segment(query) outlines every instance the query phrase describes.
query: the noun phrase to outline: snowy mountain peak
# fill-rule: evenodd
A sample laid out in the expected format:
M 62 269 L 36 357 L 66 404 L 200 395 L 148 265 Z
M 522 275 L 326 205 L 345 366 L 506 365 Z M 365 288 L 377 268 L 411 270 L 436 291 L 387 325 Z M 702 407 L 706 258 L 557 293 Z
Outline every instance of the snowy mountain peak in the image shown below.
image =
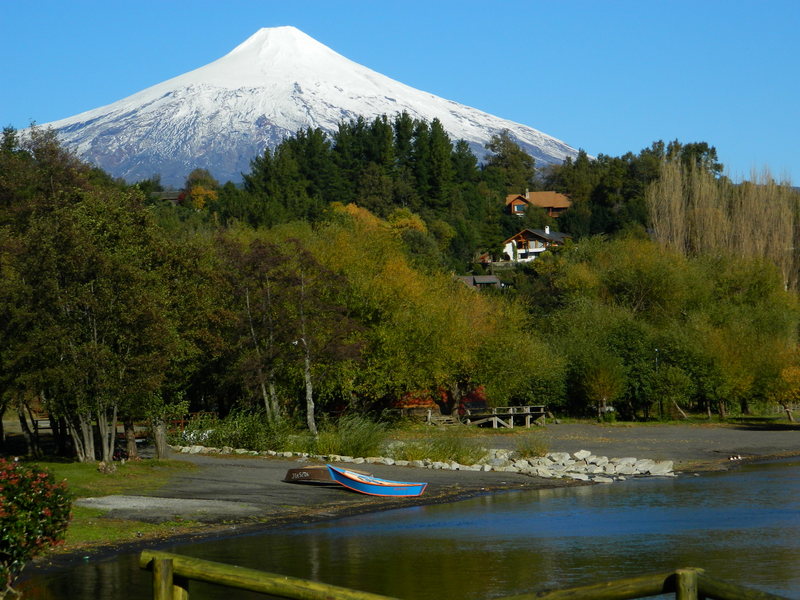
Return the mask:
M 283 49 L 303 52 L 319 48 L 330 51 L 327 47 L 293 26 L 280 26 L 282 27 L 262 28 L 232 50 L 227 56 L 243 53 L 255 52 L 267 57 L 270 51 Z
M 517 124 L 404 85 L 345 58 L 293 26 L 261 28 L 227 54 L 209 64 L 146 89 L 114 103 L 51 124 L 66 145 L 75 148 L 80 157 L 103 168 L 113 175 L 133 182 L 160 173 L 165 184 L 181 185 L 192 168 L 208 168 L 220 181 L 239 180 L 254 157 L 301 129 L 314 126 L 333 133 L 341 121 L 363 116 L 367 119 L 407 111 L 412 117 L 431 121 L 437 117 L 454 140 L 465 139 L 480 157 L 492 136 L 505 130 L 540 163 L 560 162 L 577 152 L 564 143 L 527 126 Z

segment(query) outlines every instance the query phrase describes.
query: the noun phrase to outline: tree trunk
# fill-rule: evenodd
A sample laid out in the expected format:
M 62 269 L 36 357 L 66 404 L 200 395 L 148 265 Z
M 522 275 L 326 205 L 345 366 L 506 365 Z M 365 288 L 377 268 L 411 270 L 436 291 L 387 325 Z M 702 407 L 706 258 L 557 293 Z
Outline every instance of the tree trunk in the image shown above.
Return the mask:
M 315 407 L 313 397 L 313 389 L 311 375 L 310 359 L 308 351 L 306 350 L 304 361 L 304 373 L 306 397 L 307 421 L 309 429 L 314 436 L 318 436 L 318 432 L 315 419 Z
M 461 380 L 457 380 L 449 385 L 449 404 L 447 407 L 449 414 L 458 416 L 459 408 L 461 405 L 464 394 L 464 385 Z
M 110 421 L 104 409 L 98 410 L 96 415 L 100 438 L 101 446 L 101 451 L 102 461 L 109 465 L 113 461 L 117 424 L 117 408 L 115 404 Z
M 50 420 L 56 449 L 56 454 L 60 456 L 72 456 L 70 445 L 70 438 L 65 419 L 62 417 L 55 418 L 51 416 Z
M 303 346 L 304 354 L 304 373 L 306 400 L 307 418 L 307 424 L 312 434 L 316 437 L 318 434 L 315 418 L 315 407 L 313 397 L 313 389 L 311 375 L 310 349 L 307 337 L 305 314 L 305 279 L 301 271 L 300 278 L 300 282 L 301 286 L 300 293 L 299 309 L 301 341 Z
M 162 418 L 156 418 L 152 420 L 151 425 L 157 458 L 162 459 L 167 458 L 168 449 L 167 440 L 167 429 L 165 420 Z
M 22 432 L 26 445 L 26 454 L 30 456 L 38 457 L 42 454 L 38 443 L 38 436 L 36 432 L 31 430 L 26 416 L 24 407 L 21 402 L 18 406 L 18 417 Z
M 270 409 L 272 413 L 274 419 L 280 416 L 280 412 L 277 395 L 276 388 L 274 381 L 274 374 L 271 370 L 269 376 L 269 386 L 268 384 L 269 394 Z
M 136 442 L 136 435 L 134 421 L 130 418 L 123 419 L 123 424 L 126 447 L 127 458 L 131 460 L 136 460 L 139 458 L 138 454 L 138 450 Z
M 688 419 L 688 417 L 678 404 L 673 397 L 672 402 L 675 407 L 680 414 L 683 419 Z
M 67 427 L 71 436 L 78 460 L 82 463 L 90 462 L 95 460 L 94 432 L 89 416 L 84 414 L 79 414 L 75 416 L 75 422 L 71 419 L 67 419 Z
M 786 412 L 788 420 L 792 423 L 796 422 L 795 421 L 793 417 L 793 409 L 787 404 L 789 403 L 780 403 L 784 411 Z

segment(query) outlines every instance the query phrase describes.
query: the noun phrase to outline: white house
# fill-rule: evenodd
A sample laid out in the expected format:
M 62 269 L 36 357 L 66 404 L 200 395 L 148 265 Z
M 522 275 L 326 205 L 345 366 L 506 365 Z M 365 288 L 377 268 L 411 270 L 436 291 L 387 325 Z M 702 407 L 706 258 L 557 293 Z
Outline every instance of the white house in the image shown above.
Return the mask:
M 511 262 L 528 262 L 533 260 L 542 252 L 552 247 L 563 245 L 570 236 L 564 233 L 551 231 L 548 225 L 543 230 L 535 229 L 525 229 L 504 241 L 504 253 Z

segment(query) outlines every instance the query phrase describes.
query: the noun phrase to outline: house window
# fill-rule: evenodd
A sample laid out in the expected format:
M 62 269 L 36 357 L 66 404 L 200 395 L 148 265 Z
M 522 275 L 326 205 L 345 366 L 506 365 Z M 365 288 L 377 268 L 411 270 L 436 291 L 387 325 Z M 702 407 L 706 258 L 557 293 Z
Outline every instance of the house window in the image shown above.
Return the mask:
M 526 207 L 522 204 L 516 204 L 518 205 L 514 205 L 514 211 L 517 212 L 524 212 L 524 208 Z

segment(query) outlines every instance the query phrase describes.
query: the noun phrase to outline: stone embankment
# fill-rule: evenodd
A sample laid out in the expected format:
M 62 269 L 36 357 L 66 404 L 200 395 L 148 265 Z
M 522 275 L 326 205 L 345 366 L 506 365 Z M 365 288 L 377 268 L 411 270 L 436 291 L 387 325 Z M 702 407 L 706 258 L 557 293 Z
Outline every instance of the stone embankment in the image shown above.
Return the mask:
M 513 451 L 502 449 L 491 449 L 478 464 L 464 465 L 453 461 L 447 462 L 426 460 L 397 460 L 387 457 L 354 457 L 335 455 L 312 455 L 307 453 L 268 451 L 260 452 L 227 447 L 213 448 L 196 445 L 170 447 L 176 452 L 187 454 L 217 454 L 263 456 L 298 459 L 302 461 L 315 460 L 323 462 L 361 464 L 378 464 L 446 470 L 509 472 L 544 478 L 563 478 L 601 483 L 610 483 L 636 476 L 657 476 L 674 477 L 673 461 L 657 461 L 632 457 L 612 458 L 597 456 L 585 449 L 571 454 L 566 452 L 550 452 L 543 457 L 523 458 Z

